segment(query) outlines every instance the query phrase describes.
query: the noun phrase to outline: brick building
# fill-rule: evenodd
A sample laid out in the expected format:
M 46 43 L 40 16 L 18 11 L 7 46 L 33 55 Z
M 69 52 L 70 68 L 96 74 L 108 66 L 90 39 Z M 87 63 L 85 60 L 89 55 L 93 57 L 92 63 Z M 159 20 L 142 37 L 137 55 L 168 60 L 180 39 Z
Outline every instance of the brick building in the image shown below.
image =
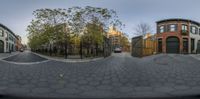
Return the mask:
M 16 50 L 19 51 L 22 47 L 23 49 L 22 42 L 21 44 L 22 40 L 21 36 L 17 35 L 16 34 L 17 39 L 16 40 Z
M 199 45 L 198 44 L 200 41 L 200 23 L 192 20 L 184 19 L 167 19 L 163 20 L 157 21 L 157 52 L 162 53 L 196 53 L 198 49 Z

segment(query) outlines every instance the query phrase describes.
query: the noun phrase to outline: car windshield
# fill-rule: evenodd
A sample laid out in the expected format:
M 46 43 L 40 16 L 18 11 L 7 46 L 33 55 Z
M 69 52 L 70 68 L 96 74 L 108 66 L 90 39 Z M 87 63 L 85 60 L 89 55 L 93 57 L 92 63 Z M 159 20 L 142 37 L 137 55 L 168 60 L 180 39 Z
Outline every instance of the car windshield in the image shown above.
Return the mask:
M 57 98 L 109 98 L 163 98 L 186 97 L 189 99 L 200 95 L 200 19 L 199 6 L 200 0 L 1 0 L 0 3 L 0 97 L 27 99 L 30 98 Z

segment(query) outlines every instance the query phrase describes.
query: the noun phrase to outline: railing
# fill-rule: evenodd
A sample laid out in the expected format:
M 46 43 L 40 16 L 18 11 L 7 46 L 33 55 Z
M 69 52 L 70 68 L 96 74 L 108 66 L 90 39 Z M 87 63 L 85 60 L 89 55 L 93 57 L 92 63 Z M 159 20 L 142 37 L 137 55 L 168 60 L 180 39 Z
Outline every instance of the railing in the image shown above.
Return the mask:
M 61 42 L 55 42 L 52 47 L 49 45 L 34 49 L 32 49 L 32 51 L 43 54 L 51 56 L 60 57 L 64 57 L 69 59 L 72 58 L 89 58 L 102 57 L 106 57 L 110 56 L 112 52 L 111 49 L 111 40 L 105 37 L 102 43 L 100 44 L 96 43 L 91 43 L 86 40 L 81 41 L 76 44 L 73 41 L 72 43 L 70 42 L 66 44 Z
M 188 35 L 190 33 L 186 30 L 181 30 L 181 34 L 184 35 Z

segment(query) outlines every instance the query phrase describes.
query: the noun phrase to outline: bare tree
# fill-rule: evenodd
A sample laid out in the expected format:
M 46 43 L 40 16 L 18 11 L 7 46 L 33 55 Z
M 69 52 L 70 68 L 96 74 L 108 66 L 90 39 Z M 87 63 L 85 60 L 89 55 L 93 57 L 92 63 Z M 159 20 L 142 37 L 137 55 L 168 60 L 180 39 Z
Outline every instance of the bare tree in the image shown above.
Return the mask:
M 144 36 L 148 33 L 151 33 L 152 31 L 152 30 L 151 26 L 147 23 L 141 23 L 135 26 L 137 27 L 134 28 L 135 32 L 134 35 L 139 36 Z

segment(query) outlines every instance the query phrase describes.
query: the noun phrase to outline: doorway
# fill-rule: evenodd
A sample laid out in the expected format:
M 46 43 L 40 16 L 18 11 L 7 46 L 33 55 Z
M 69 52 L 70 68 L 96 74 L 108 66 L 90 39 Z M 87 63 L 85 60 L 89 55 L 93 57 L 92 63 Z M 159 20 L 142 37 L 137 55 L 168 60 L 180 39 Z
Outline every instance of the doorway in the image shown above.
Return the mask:
M 166 52 L 169 53 L 179 53 L 179 38 L 175 37 L 168 37 L 166 41 Z
M 0 40 L 0 53 L 3 53 L 4 51 L 4 42 Z

